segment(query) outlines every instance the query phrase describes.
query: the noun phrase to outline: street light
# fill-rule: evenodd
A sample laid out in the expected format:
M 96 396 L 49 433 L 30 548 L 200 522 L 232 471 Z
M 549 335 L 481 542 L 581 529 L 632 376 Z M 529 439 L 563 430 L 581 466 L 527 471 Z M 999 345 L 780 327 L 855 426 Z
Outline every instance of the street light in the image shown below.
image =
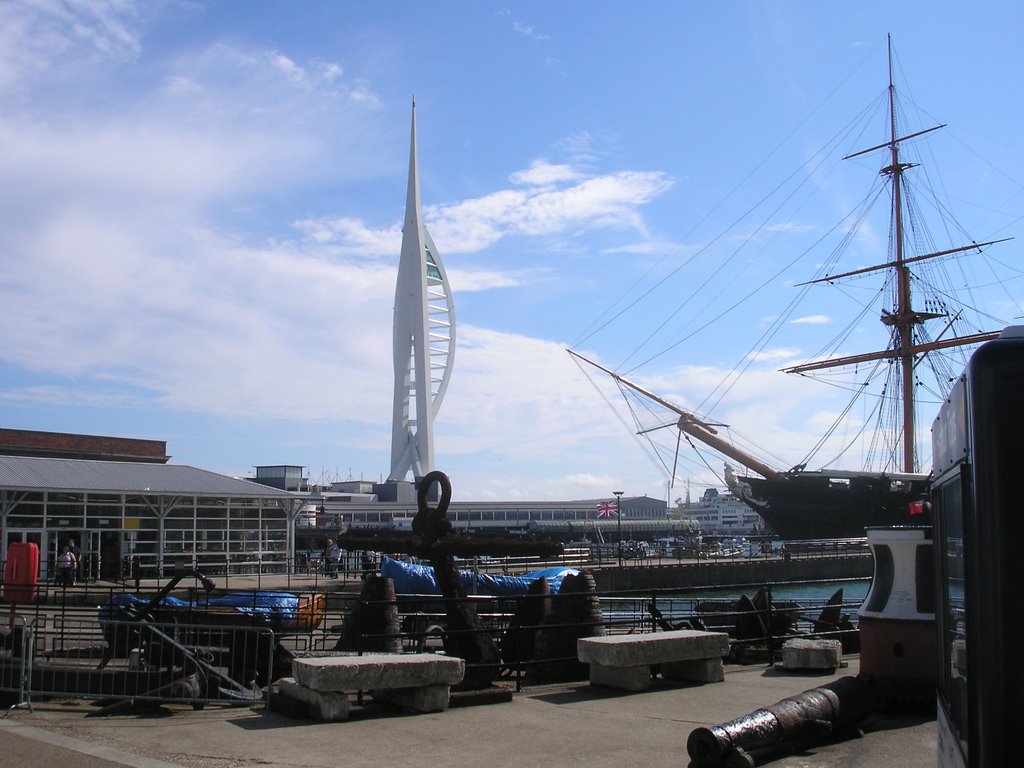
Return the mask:
M 612 491 L 616 498 L 616 511 L 618 542 L 618 565 L 621 569 L 623 565 L 622 531 L 621 524 L 621 497 L 624 492 L 622 491 Z

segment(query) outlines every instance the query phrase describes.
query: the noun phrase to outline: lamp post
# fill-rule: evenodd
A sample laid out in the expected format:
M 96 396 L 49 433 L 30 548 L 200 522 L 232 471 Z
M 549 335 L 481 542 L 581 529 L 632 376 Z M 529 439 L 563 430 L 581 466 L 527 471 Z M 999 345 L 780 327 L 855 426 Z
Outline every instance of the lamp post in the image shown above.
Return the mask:
M 624 492 L 622 491 L 612 491 L 616 498 L 616 511 L 618 542 L 618 565 L 621 569 L 623 565 L 622 531 L 621 524 L 621 497 Z

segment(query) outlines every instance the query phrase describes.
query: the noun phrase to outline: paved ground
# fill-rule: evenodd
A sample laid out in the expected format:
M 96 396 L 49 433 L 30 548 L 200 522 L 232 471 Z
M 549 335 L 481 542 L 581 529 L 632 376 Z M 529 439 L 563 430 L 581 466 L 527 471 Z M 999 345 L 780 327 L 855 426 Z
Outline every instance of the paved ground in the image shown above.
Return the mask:
M 336 768 L 347 764 L 377 768 L 514 766 L 617 768 L 687 765 L 686 739 L 694 728 L 724 722 L 858 670 L 857 657 L 847 657 L 849 667 L 830 677 L 794 675 L 762 665 L 727 667 L 725 683 L 691 686 L 663 683 L 650 692 L 629 694 L 591 687 L 585 683 L 527 688 L 509 703 L 451 709 L 439 714 L 403 715 L 373 705 L 353 710 L 353 719 L 343 723 L 315 723 L 244 708 L 209 707 L 198 712 L 186 707 L 163 707 L 156 711 L 85 717 L 97 705 L 80 701 L 35 702 L 33 713 L 21 707 L 0 723 L 0 764 L 76 768 L 250 768 Z M 812 747 L 772 761 L 778 768 L 855 766 L 867 768 L 933 768 L 937 762 L 935 721 L 917 717 L 875 717 L 865 722 L 864 736 Z

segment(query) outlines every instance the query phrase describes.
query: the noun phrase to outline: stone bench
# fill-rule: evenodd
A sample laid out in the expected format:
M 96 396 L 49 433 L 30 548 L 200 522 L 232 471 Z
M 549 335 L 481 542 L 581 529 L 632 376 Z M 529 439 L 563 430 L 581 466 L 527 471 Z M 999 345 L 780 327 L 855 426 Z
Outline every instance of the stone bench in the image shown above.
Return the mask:
M 652 666 L 658 666 L 663 678 L 700 683 L 720 682 L 724 680 L 723 657 L 729 653 L 729 639 L 726 633 L 686 630 L 677 630 L 644 634 L 613 635 L 580 639 L 576 647 L 579 661 L 590 664 L 590 683 L 632 691 L 642 691 L 651 688 L 653 673 Z
M 349 715 L 349 691 L 370 691 L 375 701 L 383 701 L 411 712 L 441 712 L 448 707 L 451 686 L 463 680 L 465 664 L 462 659 L 427 653 L 412 654 L 377 654 L 358 656 L 337 656 L 297 658 L 292 661 L 293 677 L 277 681 L 279 694 L 306 705 L 311 718 L 328 721 L 348 720 Z

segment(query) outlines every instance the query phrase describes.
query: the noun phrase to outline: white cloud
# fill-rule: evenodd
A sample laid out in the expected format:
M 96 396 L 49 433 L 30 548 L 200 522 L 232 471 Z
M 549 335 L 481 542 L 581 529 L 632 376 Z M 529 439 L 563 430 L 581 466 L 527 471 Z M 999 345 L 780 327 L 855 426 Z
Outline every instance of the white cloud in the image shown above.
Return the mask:
M 344 74 L 344 70 L 338 63 L 322 60 L 315 60 L 313 63 L 322 78 L 325 82 L 332 82 L 341 78 Z
M 52 405 L 60 407 L 130 407 L 145 406 L 146 400 L 126 391 L 118 392 L 99 392 L 81 389 L 72 385 L 64 386 L 49 385 L 43 386 L 35 386 L 13 387 L 0 390 L 0 401 L 10 406 L 19 405 Z
M 398 223 L 383 229 L 370 228 L 363 220 L 347 217 L 331 219 L 306 219 L 296 222 L 295 226 L 307 238 L 318 244 L 324 245 L 329 244 L 335 245 L 341 252 L 372 257 L 394 257 L 400 251 L 402 232 Z
M 827 324 L 831 322 L 831 319 L 825 315 L 811 315 L 797 318 L 790 321 L 793 324 L 809 324 L 816 325 Z
M 510 181 L 517 185 L 540 186 L 550 186 L 562 182 L 575 181 L 581 178 L 581 173 L 568 164 L 552 164 L 545 160 L 534 160 L 528 170 L 518 171 L 510 175 Z
M 513 29 L 524 36 L 539 40 L 546 40 L 551 39 L 546 34 L 538 33 L 532 26 L 526 25 L 516 21 L 513 21 Z
M 612 485 L 627 484 L 635 487 L 652 474 L 650 462 L 636 446 L 630 434 L 617 421 L 600 394 L 589 385 L 561 343 L 464 325 L 459 329 L 459 346 L 451 384 L 436 423 L 439 468 L 444 469 L 446 462 L 468 467 L 466 459 L 491 470 L 453 476 L 453 483 L 465 490 L 458 497 L 486 499 L 589 498 L 607 495 Z M 588 468 L 588 472 L 553 476 L 548 469 L 561 464 L 566 453 L 574 457 L 572 465 Z
M 304 244 L 265 242 L 254 232 L 237 235 L 230 216 L 251 227 L 263 225 L 263 196 L 284 194 L 290 185 L 376 167 L 375 142 L 362 143 L 360 153 L 344 151 L 346 144 L 365 135 L 379 107 L 368 83 L 345 83 L 341 66 L 318 59 L 306 65 L 278 51 L 261 51 L 220 43 L 176 58 L 147 61 L 152 80 L 129 98 L 104 98 L 101 110 L 81 94 L 112 87 L 111 69 L 139 55 L 141 38 L 134 30 L 134 5 L 105 3 L 26 6 L 2 3 L 0 17 L 30 36 L 0 37 L 13 45 L 0 51 L 0 105 L 15 102 L 32 77 L 45 78 L 49 89 L 32 108 L 0 110 L 0 177 L 0 251 L 6 255 L 0 275 L 0 299 L 18 319 L 6 325 L 2 360 L 30 371 L 79 377 L 84 387 L 13 387 L 2 395 L 9 401 L 63 402 L 67 405 L 118 403 L 220 415 L 281 416 L 282 397 L 309 406 L 288 418 L 367 420 L 367 414 L 390 413 L 390 308 L 393 298 L 394 268 L 352 261 L 362 253 L 377 252 L 396 239 L 396 232 L 373 233 L 354 224 L 345 230 L 352 252 L 321 248 L 315 229 Z M 57 65 L 74 62 L 75 82 L 64 83 Z M 35 55 L 52 58 L 33 70 Z M 270 231 L 287 223 L 266 222 Z
M 6 91 L 23 94 L 42 76 L 51 79 L 72 78 L 83 61 L 102 62 L 108 61 L 123 62 L 134 60 L 140 52 L 140 37 L 135 6 L 122 0 L 70 0 L 66 2 L 0 2 L 0 95 Z
M 154 82 L 148 91 L 114 101 L 83 97 L 110 80 L 105 70 L 79 58 L 76 81 L 48 97 L 61 102 L 61 109 L 50 109 L 45 98 L 35 110 L 2 107 L 17 99 L 0 91 L 0 174 L 6 180 L 0 191 L 0 208 L 10 213 L 16 225 L 4 228 L 15 234 L 69 209 L 106 221 L 131 220 L 139 215 L 207 219 L 214 215 L 213 205 L 233 205 L 236 211 L 258 212 L 261 198 L 278 197 L 296 184 L 309 185 L 336 175 L 377 173 L 383 144 L 365 139 L 380 132 L 373 126 L 379 108 L 366 84 L 346 84 L 340 77 L 341 68 L 318 60 L 307 70 L 281 54 L 235 48 L 222 43 L 177 59 L 153 64 Z M 354 142 L 360 143 L 360 152 L 346 150 Z M 11 4 L 0 4 L 1 14 Z
M 753 360 L 761 362 L 778 362 L 790 360 L 799 355 L 800 350 L 795 348 L 777 348 L 773 349 L 765 349 L 758 352 L 754 353 L 749 357 Z
M 511 24 L 512 30 L 525 37 L 539 41 L 546 41 L 550 39 L 548 35 L 538 32 L 530 25 L 523 23 L 512 17 L 511 12 L 506 9 L 502 9 L 497 12 L 497 15 L 507 18 Z
M 376 109 L 382 109 L 384 105 L 382 100 L 369 83 L 363 80 L 355 80 L 348 92 L 347 97 L 352 103 Z
M 452 253 L 475 252 L 491 246 L 504 237 L 519 235 L 537 237 L 568 232 L 578 227 L 629 229 L 645 232 L 645 226 L 639 208 L 670 188 L 673 183 L 663 173 L 626 171 L 582 180 L 563 188 L 544 187 L 524 190 L 504 190 L 482 197 L 442 206 L 429 207 L 424 213 L 435 241 L 446 243 L 446 251 Z
M 26 367 L 110 381 L 149 392 L 153 405 L 216 414 L 279 415 L 282 401 L 316 404 L 308 413 L 292 412 L 290 418 L 365 420 L 367 413 L 387 413 L 390 372 L 390 317 L 394 269 L 340 262 L 290 248 L 248 248 L 201 230 L 153 240 L 146 221 L 133 230 L 122 222 L 113 228 L 69 216 L 54 221 L 51 229 L 29 243 L 36 258 L 7 269 L 1 291 L 6 305 L 21 319 L 10 327 L 4 358 Z
M 578 228 L 632 229 L 645 234 L 647 230 L 639 209 L 669 189 L 673 182 L 660 172 L 623 172 L 587 178 L 565 166 L 535 165 L 530 170 L 512 174 L 519 183 L 535 185 L 520 189 L 508 189 L 454 203 L 424 206 L 424 218 L 428 229 L 445 254 L 475 253 L 490 247 L 507 237 L 520 236 L 540 237 L 571 232 Z M 343 252 L 391 257 L 400 247 L 401 231 L 397 223 L 379 230 L 362 221 L 347 217 L 336 219 L 306 219 L 295 224 L 305 235 L 322 244 L 336 244 Z
M 287 79 L 295 83 L 300 83 L 304 81 L 306 77 L 305 71 L 289 58 L 278 52 L 274 51 L 268 54 L 268 58 L 272 66 L 279 70 Z
M 689 253 L 693 251 L 695 247 L 689 246 L 682 250 L 679 244 L 665 241 L 649 240 L 645 240 L 640 242 L 613 247 L 603 249 L 602 253 L 611 254 L 623 253 L 632 254 L 658 254 L 673 253 L 677 255 L 681 253 Z
M 598 146 L 614 143 L 615 137 L 603 136 L 596 135 L 589 131 L 579 131 L 565 138 L 559 143 L 558 148 L 577 165 L 584 166 L 589 166 L 598 161 L 604 153 Z
M 487 290 L 495 288 L 511 288 L 521 286 L 539 279 L 543 272 L 536 270 L 531 271 L 503 272 L 491 270 L 474 270 L 448 269 L 448 274 L 452 289 L 454 294 Z

